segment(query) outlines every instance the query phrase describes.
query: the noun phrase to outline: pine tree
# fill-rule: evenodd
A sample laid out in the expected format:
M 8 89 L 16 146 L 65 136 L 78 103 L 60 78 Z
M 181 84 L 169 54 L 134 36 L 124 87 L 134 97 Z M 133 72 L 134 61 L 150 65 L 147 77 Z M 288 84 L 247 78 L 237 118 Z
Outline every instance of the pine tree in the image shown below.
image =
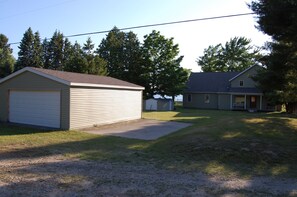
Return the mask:
M 87 54 L 92 54 L 93 52 L 94 46 L 95 46 L 92 41 L 90 37 L 89 36 L 86 42 L 83 47 L 84 52 Z
M 40 36 L 38 32 L 33 33 L 32 28 L 27 28 L 29 29 L 25 32 L 19 47 L 18 58 L 18 59 L 15 66 L 15 70 L 17 70 L 21 69 L 25 67 L 43 67 L 42 54 L 42 47 L 40 39 Z
M 39 32 L 35 32 L 34 37 L 33 43 L 32 60 L 32 65 L 33 67 L 37 67 L 41 68 L 45 65 L 43 65 L 42 52 L 42 46 L 40 38 Z
M 46 67 L 46 69 L 50 68 L 51 60 L 50 44 L 50 42 L 46 39 L 48 38 L 45 38 L 42 43 L 42 61 L 45 69 Z
M 136 35 L 131 31 L 127 33 L 121 31 L 116 27 L 114 27 L 101 42 L 99 46 L 96 51 L 99 56 L 107 62 L 107 69 L 108 75 L 117 78 L 141 85 L 145 85 L 144 73 L 140 43 Z
M 33 63 L 32 59 L 34 46 L 34 36 L 33 32 L 31 28 L 28 28 L 28 29 L 24 34 L 19 47 L 18 58 L 15 66 L 15 70 L 17 70 L 30 66 L 34 66 Z
M 75 43 L 72 47 L 72 53 L 69 59 L 65 65 L 64 70 L 66 71 L 79 73 L 83 73 L 85 72 L 85 68 L 87 64 L 87 62 L 85 58 L 84 57 L 83 50 L 82 50 L 80 45 L 76 42 Z
M 264 62 L 266 67 L 255 79 L 259 84 L 265 94 L 272 102 L 277 103 L 285 104 L 287 112 L 293 112 L 297 113 L 297 38 L 297 2 L 293 0 L 271 1 L 259 0 L 257 1 L 252 1 L 250 8 L 258 15 L 257 20 L 259 30 L 271 36 L 273 41 L 266 45 L 269 46 L 270 54 L 267 55 Z
M 64 50 L 63 52 L 64 46 L 64 38 L 63 34 L 57 31 L 55 31 L 49 43 L 48 51 L 49 51 L 50 60 L 49 69 L 58 70 L 63 70 L 64 56 Z
M 14 71 L 14 66 L 15 60 L 13 56 L 12 55 L 12 50 L 10 47 L 8 43 L 8 39 L 5 35 L 1 34 L 0 35 L 0 78 L 4 77 L 10 74 Z
M 120 31 L 117 27 L 114 27 L 107 35 L 107 37 L 103 39 L 102 40 L 100 44 L 98 50 L 97 48 L 96 53 L 107 62 L 107 71 L 108 69 L 109 76 L 125 80 L 125 65 L 124 58 L 125 54 L 124 53 L 125 33 Z

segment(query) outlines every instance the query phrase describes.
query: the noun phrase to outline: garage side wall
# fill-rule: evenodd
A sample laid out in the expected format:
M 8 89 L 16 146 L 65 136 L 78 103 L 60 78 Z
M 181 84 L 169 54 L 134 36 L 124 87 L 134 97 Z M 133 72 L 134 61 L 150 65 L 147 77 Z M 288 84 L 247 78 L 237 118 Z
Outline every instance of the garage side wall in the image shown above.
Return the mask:
M 69 86 L 62 84 L 46 78 L 30 72 L 25 72 L 12 78 L 0 84 L 0 121 L 7 122 L 9 118 L 9 91 L 13 90 L 16 91 L 61 91 L 61 129 L 69 129 L 69 94 L 70 90 Z
M 142 91 L 138 90 L 107 89 L 90 88 L 86 88 L 72 87 L 70 90 L 70 129 L 74 129 L 78 128 L 89 127 L 97 125 L 112 123 L 129 120 L 140 119 L 142 110 Z

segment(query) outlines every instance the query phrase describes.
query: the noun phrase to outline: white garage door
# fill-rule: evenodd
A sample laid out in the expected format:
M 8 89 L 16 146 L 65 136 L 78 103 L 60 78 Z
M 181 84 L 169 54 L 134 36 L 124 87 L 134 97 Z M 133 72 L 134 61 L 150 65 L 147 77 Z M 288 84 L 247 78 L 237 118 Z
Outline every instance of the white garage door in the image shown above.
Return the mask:
M 10 91 L 9 102 L 9 121 L 15 123 L 20 123 L 34 125 L 43 126 L 47 127 L 60 128 L 60 92 L 56 91 Z

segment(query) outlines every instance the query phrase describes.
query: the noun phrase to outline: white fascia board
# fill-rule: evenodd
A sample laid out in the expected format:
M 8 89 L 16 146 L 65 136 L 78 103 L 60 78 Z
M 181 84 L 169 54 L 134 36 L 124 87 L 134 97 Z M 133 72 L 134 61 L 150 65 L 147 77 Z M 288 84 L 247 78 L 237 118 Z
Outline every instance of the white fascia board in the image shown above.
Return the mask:
M 243 93 L 235 92 L 231 92 L 227 94 L 238 95 L 259 95 L 260 96 L 264 94 L 262 93 Z
M 28 70 L 27 68 L 23 68 L 23 69 L 17 71 L 1 79 L 0 80 L 0 84 L 18 75 Z
M 123 89 L 138 90 L 143 90 L 146 88 L 142 87 L 137 87 L 125 86 L 109 85 L 99 84 L 83 83 L 77 83 L 72 82 L 71 81 L 70 86 L 88 87 L 92 87 L 105 88 Z
M 249 93 L 233 92 L 186 92 L 183 94 L 225 94 L 240 95 L 263 95 L 263 93 Z
M 235 76 L 229 80 L 229 82 L 233 81 L 235 79 L 240 76 L 244 73 L 251 69 L 252 68 L 256 66 L 259 66 L 255 64 L 255 65 L 252 66 L 246 69 Z

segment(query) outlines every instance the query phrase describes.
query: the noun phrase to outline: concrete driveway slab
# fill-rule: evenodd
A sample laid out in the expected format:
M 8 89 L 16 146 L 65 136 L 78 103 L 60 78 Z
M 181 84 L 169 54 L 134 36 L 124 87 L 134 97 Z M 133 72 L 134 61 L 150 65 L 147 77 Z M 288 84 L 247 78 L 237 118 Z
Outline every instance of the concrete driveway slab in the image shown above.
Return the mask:
M 189 123 L 174 122 L 170 121 L 162 121 L 146 119 L 140 119 L 140 120 L 117 123 L 109 125 L 89 128 L 81 130 L 88 133 L 104 135 L 109 135 L 122 137 L 138 139 L 147 140 L 153 140 L 157 139 L 161 137 L 177 131 L 184 128 L 193 125 Z

